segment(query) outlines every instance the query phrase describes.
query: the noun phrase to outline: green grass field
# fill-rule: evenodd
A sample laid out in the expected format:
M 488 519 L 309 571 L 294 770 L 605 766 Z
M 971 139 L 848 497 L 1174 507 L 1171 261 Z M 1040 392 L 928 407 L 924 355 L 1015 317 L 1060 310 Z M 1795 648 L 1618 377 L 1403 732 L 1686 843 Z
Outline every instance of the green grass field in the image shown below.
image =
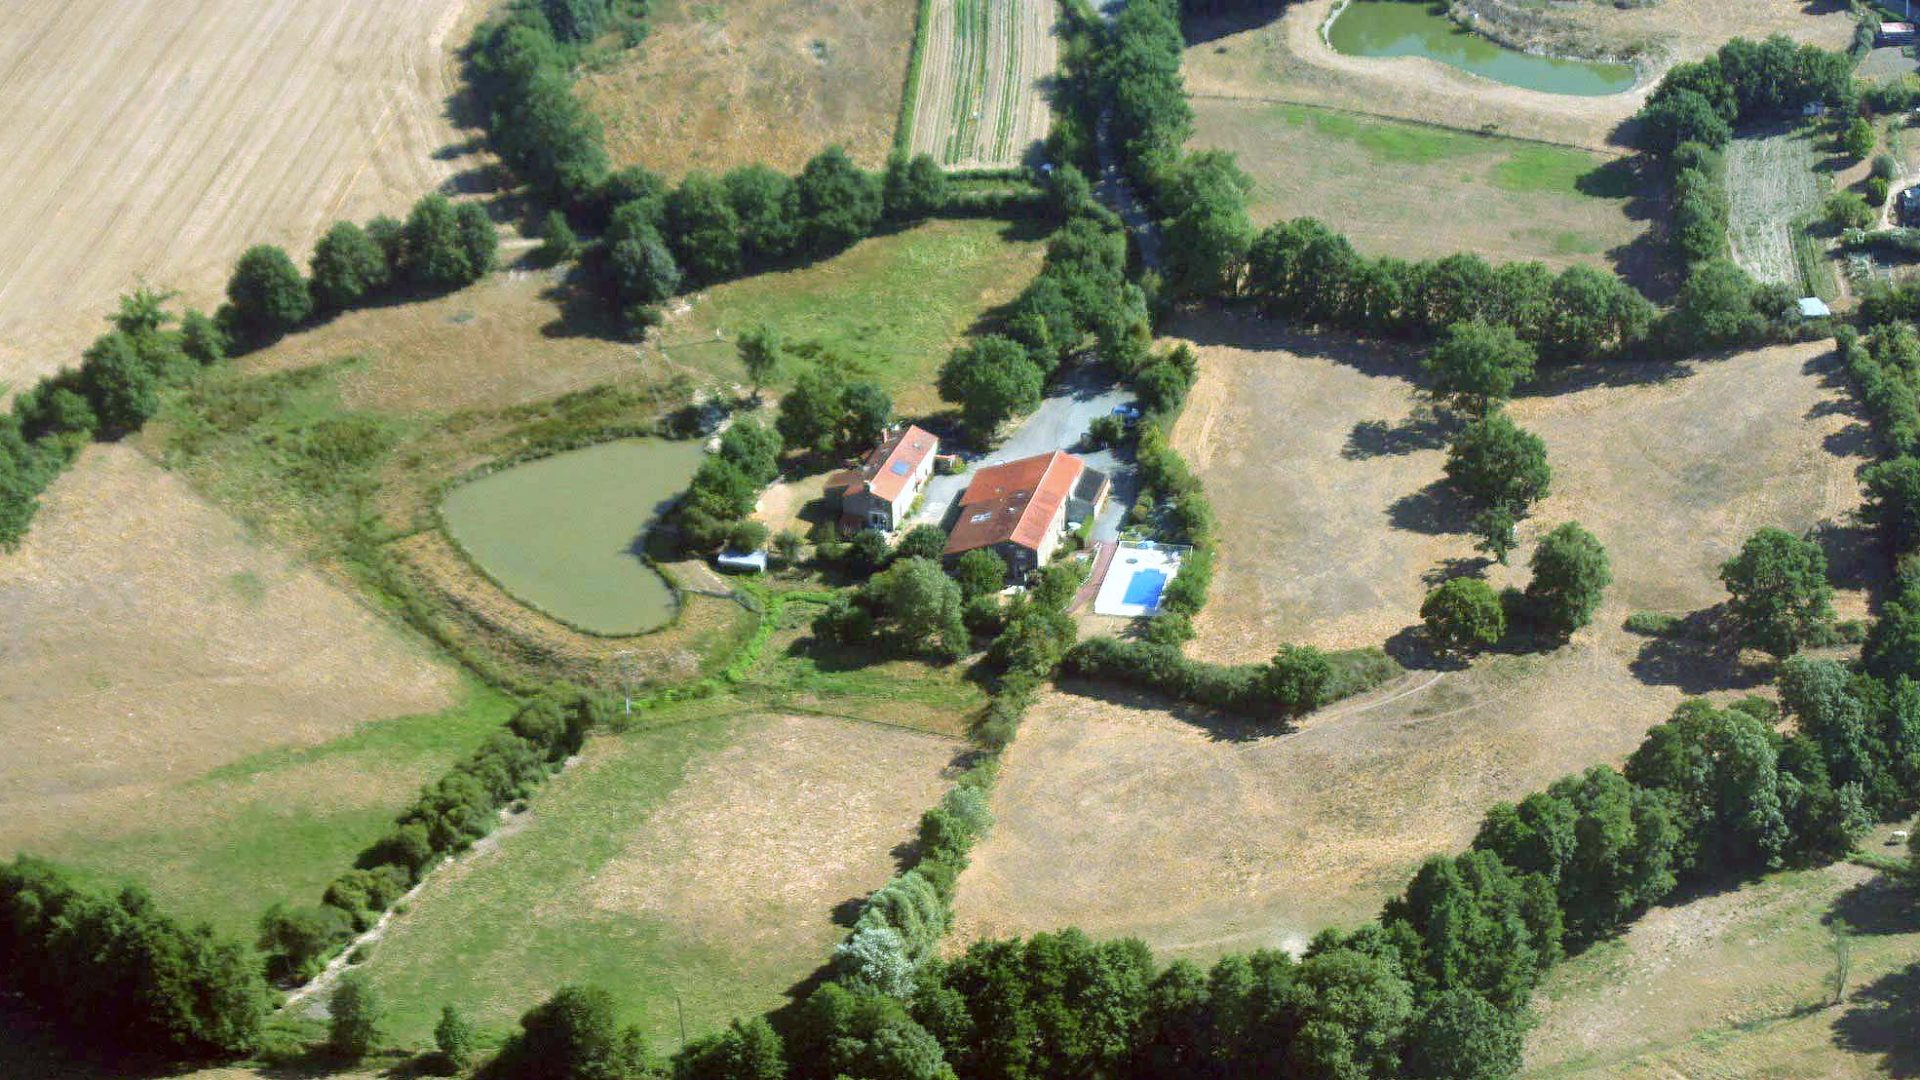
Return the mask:
M 1195 147 L 1231 150 L 1255 182 L 1251 209 L 1258 224 L 1305 215 L 1323 220 L 1370 254 L 1428 258 L 1468 250 L 1498 262 L 1536 258 L 1558 267 L 1579 261 L 1616 270 L 1637 257 L 1631 250 L 1647 229 L 1628 212 L 1643 180 L 1619 160 L 1579 149 L 1378 118 L 1309 106 L 1204 99 L 1197 102 Z
M 867 240 L 835 258 L 794 270 L 758 275 L 708 289 L 690 298 L 691 311 L 670 320 L 659 333 L 660 348 L 670 363 L 744 383 L 734 344 L 741 333 L 763 323 L 777 328 L 790 346 L 813 346 L 844 361 L 855 371 L 886 386 L 903 415 L 917 415 L 940 407 L 932 386 L 936 369 L 983 313 L 1015 296 L 1039 269 L 1043 244 L 998 221 L 935 221 L 898 233 Z
M 437 714 L 401 717 L 370 723 L 339 739 L 312 747 L 279 749 L 224 765 L 156 796 L 143 818 L 152 824 L 104 835 L 77 832 L 51 836 L 34 846 L 35 853 L 73 866 L 102 883 L 136 882 L 150 889 L 168 911 L 188 921 L 208 921 L 220 932 L 252 941 L 260 914 L 277 899 L 297 904 L 316 903 L 328 882 L 352 865 L 354 856 L 386 830 L 413 794 L 508 720 L 513 701 L 474 682 L 456 707 Z

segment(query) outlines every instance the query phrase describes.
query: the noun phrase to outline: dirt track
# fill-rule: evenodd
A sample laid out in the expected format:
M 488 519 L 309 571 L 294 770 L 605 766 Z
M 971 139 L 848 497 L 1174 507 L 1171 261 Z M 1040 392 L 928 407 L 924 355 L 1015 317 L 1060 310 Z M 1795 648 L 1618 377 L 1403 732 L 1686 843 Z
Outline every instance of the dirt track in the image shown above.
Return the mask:
M 312 239 L 334 219 L 403 211 L 410 201 L 472 163 L 440 152 L 463 139 L 446 119 L 446 98 L 455 89 L 448 57 L 471 0 L 11 0 L 0 48 L 0 267 L 0 381 L 17 389 L 39 375 L 75 362 L 118 295 L 143 276 L 157 286 L 180 289 L 189 304 L 212 305 L 235 255 L 253 242 L 281 243 L 302 260 Z
M 1049 131 L 1051 114 L 1044 86 L 1057 67 L 1058 41 L 1053 31 L 1058 9 L 1050 0 L 935 0 L 931 7 L 912 129 L 911 151 L 931 154 L 949 168 L 995 168 L 1021 165 Z

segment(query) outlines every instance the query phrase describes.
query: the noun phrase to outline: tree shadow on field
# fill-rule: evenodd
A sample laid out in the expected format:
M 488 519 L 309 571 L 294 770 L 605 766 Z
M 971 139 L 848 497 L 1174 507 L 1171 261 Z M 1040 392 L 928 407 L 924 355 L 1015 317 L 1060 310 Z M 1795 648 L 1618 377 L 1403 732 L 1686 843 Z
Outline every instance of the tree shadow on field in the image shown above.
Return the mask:
M 1862 987 L 1851 994 L 1846 1010 L 1833 1024 L 1833 1042 L 1839 1047 L 1856 1053 L 1880 1055 L 1880 1066 L 1888 1076 L 1899 1078 L 1920 1077 L 1920 962 L 1915 962 Z
M 1776 670 L 1771 663 L 1750 663 L 1724 626 L 1724 610 L 1718 605 L 1683 616 L 1672 630 L 1649 636 L 1628 666 L 1634 677 L 1647 686 L 1673 686 L 1688 694 L 1757 689 L 1770 683 Z
M 1441 652 L 1435 649 L 1427 635 L 1423 624 L 1412 624 L 1401 629 L 1382 642 L 1383 651 L 1403 668 L 1412 671 L 1463 671 L 1471 666 L 1467 657 Z
M 1821 549 L 1827 560 L 1829 581 L 1838 588 L 1875 591 L 1886 582 L 1888 567 L 1881 541 L 1872 528 L 1860 522 L 1842 523 L 1824 519 L 1810 530 L 1809 536 Z
M 1422 406 L 1400 421 L 1373 420 L 1357 422 L 1350 431 L 1341 452 L 1343 458 L 1349 460 L 1368 460 L 1380 457 L 1398 457 L 1424 450 L 1443 449 L 1449 437 L 1459 426 L 1455 420 L 1442 416 L 1429 407 Z
M 1920 931 L 1920 903 L 1916 903 L 1911 887 L 1886 873 L 1882 873 L 1852 886 L 1837 897 L 1823 922 L 1844 921 L 1853 934 L 1871 936 L 1910 934 Z
M 1485 556 L 1448 557 L 1422 573 L 1421 582 L 1430 589 L 1435 588 L 1454 578 L 1481 576 L 1492 564 L 1493 560 Z
M 1421 350 L 1402 343 L 1367 339 L 1342 331 L 1304 329 L 1278 319 L 1266 318 L 1247 305 L 1215 305 L 1199 308 L 1194 315 L 1179 320 L 1173 332 L 1200 347 L 1217 346 L 1255 351 L 1284 350 L 1304 359 L 1324 359 L 1371 377 L 1400 379 L 1411 387 L 1419 386 L 1418 356 Z
M 1396 499 L 1388 508 L 1388 521 L 1394 528 L 1427 535 L 1450 535 L 1467 533 L 1475 513 L 1473 505 L 1442 479 L 1434 481 L 1417 491 Z
M 1604 252 L 1617 275 L 1642 294 L 1657 303 L 1669 303 L 1681 283 L 1680 267 L 1673 265 L 1665 227 L 1667 200 L 1662 171 L 1644 154 L 1613 159 L 1577 177 L 1574 188 L 1588 197 L 1619 202 L 1622 215 L 1640 227 L 1632 240 Z
M 1256 0 L 1237 6 L 1220 16 L 1192 16 L 1183 21 L 1184 36 L 1189 46 L 1199 46 L 1236 34 L 1259 28 L 1277 19 L 1288 5 L 1288 0 Z
M 1063 678 L 1054 687 L 1064 693 L 1134 709 L 1158 712 L 1199 729 L 1216 742 L 1247 742 L 1291 733 L 1296 729 L 1292 722 L 1283 718 L 1259 720 L 1236 716 L 1174 699 L 1150 690 L 1076 678 Z

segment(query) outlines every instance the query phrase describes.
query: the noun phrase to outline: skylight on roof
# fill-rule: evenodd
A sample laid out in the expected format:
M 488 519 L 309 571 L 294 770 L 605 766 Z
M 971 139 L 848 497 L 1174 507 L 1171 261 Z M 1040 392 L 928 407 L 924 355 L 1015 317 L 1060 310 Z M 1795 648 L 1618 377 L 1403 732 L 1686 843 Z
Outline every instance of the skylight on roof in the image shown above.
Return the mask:
M 892 463 L 890 471 L 897 475 L 904 476 L 908 475 L 910 470 L 906 462 L 902 460 L 898 460 Z
M 992 511 L 984 511 L 973 515 L 970 519 L 970 523 L 977 524 L 985 522 L 989 520 L 993 517 Z

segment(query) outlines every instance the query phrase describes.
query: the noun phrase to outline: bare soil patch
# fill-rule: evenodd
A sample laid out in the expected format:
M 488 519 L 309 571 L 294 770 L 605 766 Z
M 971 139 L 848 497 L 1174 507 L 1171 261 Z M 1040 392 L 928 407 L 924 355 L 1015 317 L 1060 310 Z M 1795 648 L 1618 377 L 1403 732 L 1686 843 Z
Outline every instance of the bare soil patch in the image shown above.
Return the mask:
M 1356 57 L 1334 53 L 1320 33 L 1339 0 L 1310 0 L 1285 7 L 1276 18 L 1270 9 L 1236 19 L 1191 21 L 1184 72 L 1189 92 L 1198 97 L 1249 98 L 1331 106 L 1466 129 L 1491 131 L 1608 151 L 1620 149 L 1613 142 L 1616 127 L 1636 111 L 1661 71 L 1672 62 L 1704 56 L 1732 37 L 1762 38 L 1775 31 L 1835 49 L 1850 42 L 1853 23 L 1844 5 L 1780 3 L 1729 6 L 1710 0 L 1666 0 L 1654 5 L 1623 10 L 1600 4 L 1555 5 L 1555 14 L 1592 24 L 1596 51 L 1624 56 L 1637 44 L 1656 43 L 1639 85 L 1626 93 L 1589 97 L 1536 92 L 1482 79 L 1429 59 Z
M 1051 111 L 1045 88 L 1058 64 L 1058 41 L 1053 30 L 1060 14 L 1053 0 L 934 0 L 930 8 L 912 126 L 911 152 L 932 154 L 944 166 L 960 168 L 1015 167 L 1026 163 L 1050 130 Z
M 76 468 L 56 481 L 27 542 L 0 567 L 0 735 L 11 750 L 0 763 L 0 852 L 33 847 L 38 839 L 77 828 L 109 833 L 147 826 L 155 805 L 175 805 L 164 793 L 216 766 L 275 747 L 319 745 L 375 718 L 440 710 L 453 702 L 456 675 L 317 572 L 258 544 L 174 477 L 128 447 L 89 448 Z
M 618 164 L 640 164 L 674 178 L 694 169 L 718 171 L 757 162 L 792 173 L 829 143 L 840 143 L 863 166 L 879 167 L 891 147 L 914 27 L 915 5 L 897 0 L 747 0 L 722 4 L 697 0 L 663 0 L 651 8 L 647 41 L 579 82 L 577 91 L 605 123 L 609 153 Z
M 18 387 L 77 358 L 118 295 L 144 277 L 203 307 L 213 304 L 236 255 L 253 242 L 280 243 L 302 259 L 309 244 L 331 221 L 393 211 L 476 163 L 447 117 L 446 101 L 457 85 L 450 54 L 474 5 L 465 0 L 431 0 L 402 4 L 355 0 L 25 0 L 8 6 L 10 33 L 0 40 L 0 153 L 10 170 L 0 213 L 0 261 L 10 269 L 0 288 L 0 380 Z

